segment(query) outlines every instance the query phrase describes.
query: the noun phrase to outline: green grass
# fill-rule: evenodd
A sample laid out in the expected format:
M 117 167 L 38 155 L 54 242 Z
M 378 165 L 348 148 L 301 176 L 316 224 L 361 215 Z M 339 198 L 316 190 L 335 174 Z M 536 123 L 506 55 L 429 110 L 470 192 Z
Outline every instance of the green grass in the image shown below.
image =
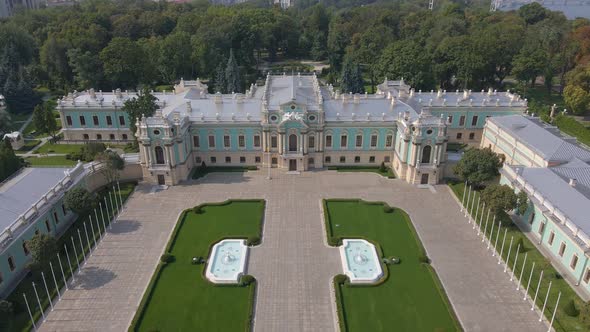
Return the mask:
M 574 118 L 569 116 L 562 115 L 558 115 L 554 120 L 554 124 L 561 130 L 565 133 L 572 136 L 576 137 L 578 141 L 586 145 L 590 146 L 590 130 L 581 123 Z
M 503 252 L 503 259 L 506 260 L 510 245 L 510 239 L 513 238 L 513 244 L 510 250 L 509 266 L 513 267 L 518 240 L 522 237 L 527 255 L 527 261 L 522 280 L 522 287 L 526 288 L 531 271 L 533 262 L 536 266 L 533 273 L 529 294 L 534 298 L 534 292 L 539 281 L 541 270 L 545 271 L 537 299 L 537 307 L 542 308 L 544 300 L 547 294 L 548 285 L 551 280 L 552 285 L 545 311 L 545 316 L 549 321 L 553 313 L 558 295 L 561 292 L 560 304 L 555 317 L 554 327 L 557 332 L 586 331 L 590 330 L 590 324 L 582 322 L 583 313 L 577 317 L 568 316 L 563 310 L 566 304 L 573 298 L 579 308 L 584 302 L 575 292 L 564 279 L 558 277 L 557 271 L 551 264 L 536 248 L 513 222 L 506 213 L 502 213 L 496 216 L 502 223 L 501 233 L 498 240 L 498 251 L 501 251 L 501 243 L 504 237 L 504 233 L 507 229 L 506 242 Z M 450 183 L 449 185 L 459 200 L 463 199 L 464 183 Z M 496 224 L 493 234 L 491 234 L 491 222 L 485 235 L 491 238 L 492 245 L 496 243 L 498 225 Z M 520 279 L 522 271 L 522 263 L 524 258 L 521 253 L 514 276 Z M 479 192 L 471 195 L 477 199 L 479 196 Z M 474 208 L 470 213 L 474 216 L 476 212 Z M 507 273 L 506 278 L 510 278 Z
M 63 154 L 74 153 L 79 152 L 84 145 L 85 144 L 52 144 L 49 142 L 46 143 L 37 150 L 38 153 L 58 153 Z
M 230 201 L 219 204 L 203 204 L 203 213 L 197 215 L 191 210 L 185 211 L 179 220 L 166 251 L 175 256 L 174 262 L 159 266 L 145 294 L 130 330 L 143 331 L 244 331 L 250 329 L 255 284 L 245 287 L 234 285 L 215 285 L 206 280 L 204 273 L 207 264 L 191 265 L 192 257 L 199 256 L 207 258 L 213 244 L 224 238 L 235 237 L 244 238 L 261 236 L 261 225 L 264 212 L 264 201 L 258 200 L 249 201 Z
M 26 294 L 28 300 L 35 318 L 39 319 L 41 315 L 32 286 L 32 282 L 36 283 L 43 308 L 49 307 L 49 303 L 46 292 L 40 287 L 43 283 L 40 272 L 28 275 L 21 281 L 6 299 L 15 305 L 15 312 L 11 318 L 0 323 L 0 331 L 4 328 L 8 331 L 30 331 L 32 327 L 22 294 Z M 68 246 L 69 254 L 74 267 L 77 265 L 71 244 L 71 239 L 73 235 L 77 249 L 79 263 L 83 260 L 78 234 L 78 228 L 84 235 L 84 223 L 88 223 L 89 228 L 88 218 L 84 216 L 76 219 L 65 231 L 58 240 L 58 248 L 62 263 L 66 264 L 64 271 L 66 278 L 70 278 L 70 271 L 67 265 L 67 259 L 64 248 L 64 244 Z M 126 183 L 120 185 L 121 189 L 121 195 L 124 203 L 130 195 L 135 187 L 135 183 Z M 51 277 L 51 272 L 47 266 L 44 270 L 50 292 L 53 298 L 57 296 L 54 283 Z M 63 279 L 60 274 L 58 261 L 55 257 L 52 262 L 56 275 L 57 281 L 60 287 L 63 287 Z M 109 209 L 104 209 L 107 226 L 113 214 L 113 209 L 111 209 L 109 204 Z M 102 201 L 108 192 L 105 188 L 97 192 L 98 199 Z M 88 247 L 85 236 L 83 235 L 84 252 L 88 252 Z M 92 235 L 93 234 L 89 233 L 91 242 L 93 242 Z M 100 233 L 95 233 L 98 239 Z M 94 228 L 98 227 L 94 221 Z M 101 223 L 100 230 L 103 228 Z
M 341 300 L 338 313 L 343 317 L 342 331 L 444 331 L 460 331 L 461 328 L 452 311 L 435 273 L 429 264 L 421 263 L 418 258 L 424 254 L 424 250 L 415 232 L 408 216 L 403 210 L 395 208 L 392 213 L 384 213 L 382 203 L 365 202 L 360 200 L 326 200 L 325 210 L 328 238 L 364 238 L 378 245 L 384 257 L 396 256 L 402 260 L 398 265 L 381 266 L 390 276 L 382 283 L 375 286 L 355 286 L 347 283 L 336 286 L 337 298 Z
M 240 173 L 245 172 L 251 170 L 257 170 L 257 166 L 229 166 L 225 167 L 221 166 L 217 166 L 213 167 L 208 166 L 204 168 L 200 167 L 195 167 L 192 172 L 192 179 L 197 179 L 202 177 L 209 173 L 220 172 L 225 172 Z
M 28 157 L 24 159 L 33 167 L 40 166 L 75 166 L 78 161 L 66 159 L 65 156 L 47 156 L 45 157 Z
M 381 172 L 378 166 L 370 167 L 372 166 L 329 166 L 328 169 L 331 170 L 335 170 L 339 172 L 370 172 L 379 174 L 383 176 L 391 179 L 395 178 L 395 174 L 391 168 L 387 168 L 386 172 Z
M 458 143 L 447 143 L 447 151 L 457 152 L 462 150 L 467 146 L 466 144 Z
M 35 147 L 42 141 L 38 140 L 31 140 L 27 139 L 26 141 L 25 139 L 25 145 L 19 149 L 16 153 L 23 153 L 29 151 L 30 151 Z

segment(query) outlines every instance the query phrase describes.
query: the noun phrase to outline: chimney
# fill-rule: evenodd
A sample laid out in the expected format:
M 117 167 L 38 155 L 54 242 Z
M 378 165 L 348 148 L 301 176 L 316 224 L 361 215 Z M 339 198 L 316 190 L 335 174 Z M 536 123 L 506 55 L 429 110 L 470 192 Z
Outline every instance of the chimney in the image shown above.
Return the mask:
M 572 187 L 576 187 L 577 183 L 577 180 L 573 178 L 570 178 L 569 183 L 570 186 Z

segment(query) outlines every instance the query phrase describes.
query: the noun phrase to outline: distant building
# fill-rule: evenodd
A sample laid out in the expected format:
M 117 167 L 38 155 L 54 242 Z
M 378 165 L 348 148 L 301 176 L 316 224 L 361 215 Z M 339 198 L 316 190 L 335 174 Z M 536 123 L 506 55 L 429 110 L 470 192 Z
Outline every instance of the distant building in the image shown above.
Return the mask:
M 21 133 L 17 131 L 14 131 L 14 132 L 6 134 L 3 137 L 4 140 L 9 139 L 13 150 L 18 150 L 24 146 L 24 138 L 23 138 Z
M 587 215 L 590 204 L 590 151 L 577 143 L 575 139 L 563 134 L 555 127 L 544 123 L 537 118 L 515 115 L 488 119 L 485 126 L 481 146 L 490 148 L 494 151 L 505 156 L 507 162 L 500 171 L 501 175 L 500 183 L 510 185 L 517 192 L 524 191 L 529 196 L 529 208 L 523 216 L 520 226 L 525 232 L 529 232 L 545 256 L 550 257 L 556 268 L 581 296 L 586 299 L 590 298 L 590 220 Z
M 0 96 L 0 110 L 5 110 L 6 108 L 6 103 L 5 98 L 1 93 Z
M 0 0 L 0 18 L 8 17 L 13 15 L 15 11 L 19 8 L 28 9 L 39 9 L 39 0 Z
M 294 5 L 294 0 L 274 0 L 274 4 L 277 4 L 281 6 L 281 8 L 286 9 Z
M 203 163 L 213 166 L 247 166 L 270 167 L 299 172 L 333 166 L 377 166 L 383 163 L 393 169 L 399 178 L 410 183 L 435 184 L 442 179 L 447 163 L 446 142 L 459 142 L 475 146 L 479 145 L 486 117 L 525 113 L 526 101 L 515 94 L 491 90 L 479 92 L 463 91 L 450 92 L 444 91 L 417 92 L 402 81 L 386 81 L 379 85 L 376 95 L 341 93 L 331 86 L 321 86 L 315 75 L 268 75 L 263 86 L 252 86 L 243 94 L 208 94 L 207 86 L 198 81 L 181 81 L 172 92 L 154 93 L 159 108 L 153 116 L 139 119 L 136 124 L 144 180 L 155 183 L 174 185 L 188 178 L 192 168 Z M 109 93 L 91 91 L 71 93 L 58 101 L 58 110 L 61 116 L 64 139 L 72 141 L 132 141 L 127 114 L 120 110 L 125 101 L 138 96 L 134 93 L 117 90 Z

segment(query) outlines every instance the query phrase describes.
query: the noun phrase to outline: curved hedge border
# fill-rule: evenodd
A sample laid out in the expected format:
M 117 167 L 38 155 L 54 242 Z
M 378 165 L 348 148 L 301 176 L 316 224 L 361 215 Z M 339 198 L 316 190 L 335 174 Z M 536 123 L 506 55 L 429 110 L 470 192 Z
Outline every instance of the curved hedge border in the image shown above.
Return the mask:
M 341 292 L 341 287 L 376 287 L 387 281 L 389 277 L 389 267 L 380 262 L 385 275 L 377 283 L 371 284 L 351 284 L 347 275 L 344 283 L 337 283 L 338 275 L 334 277 L 333 282 L 335 292 L 338 315 L 338 319 L 340 331 L 348 331 L 348 327 L 345 319 L 346 315 Z M 355 202 L 370 205 L 382 205 L 386 207 L 396 208 L 389 206 L 386 202 L 378 201 L 365 201 L 361 199 L 323 199 L 322 204 L 324 212 L 324 220 L 328 237 L 328 245 L 336 247 L 342 245 L 342 238 L 333 235 L 333 230 L 331 226 L 331 217 L 327 205 L 328 202 Z M 435 285 L 438 290 L 449 313 L 456 325 L 457 330 L 464 331 L 454 311 L 442 284 L 434 268 L 428 263 L 423 263 L 430 272 Z M 402 209 L 398 209 L 401 213 L 415 239 L 415 240 L 422 255 L 427 256 L 427 253 L 413 224 L 408 214 Z M 383 253 L 380 244 L 363 237 L 356 237 L 370 242 L 375 245 L 379 257 L 383 257 Z
M 128 331 L 137 331 L 138 326 L 144 315 L 147 304 L 150 302 L 156 285 L 163 271 L 168 264 L 160 262 L 159 263 L 150 281 L 128 329 Z M 233 202 L 253 202 L 262 203 L 261 211 L 262 219 L 259 228 L 259 233 L 261 238 L 264 221 L 264 213 L 266 201 L 262 199 L 232 199 L 221 202 L 213 203 L 204 203 L 196 206 L 202 208 L 209 206 L 223 206 L 231 204 Z M 182 212 L 176 225 L 165 248 L 164 253 L 170 253 L 171 249 L 175 243 L 180 229 L 185 222 L 187 213 L 192 212 L 195 207 L 186 209 Z M 248 322 L 246 325 L 246 332 L 251 331 L 253 326 L 254 308 L 254 302 L 256 293 L 257 283 L 255 278 L 252 283 L 246 287 L 250 287 L 248 315 Z M 243 286 L 231 284 L 216 284 L 209 281 L 204 274 L 207 269 L 203 268 L 202 277 L 210 284 L 217 287 L 243 287 Z M 224 239 L 240 238 L 238 237 L 224 237 L 212 242 L 209 246 L 208 253 L 210 253 L 214 244 Z

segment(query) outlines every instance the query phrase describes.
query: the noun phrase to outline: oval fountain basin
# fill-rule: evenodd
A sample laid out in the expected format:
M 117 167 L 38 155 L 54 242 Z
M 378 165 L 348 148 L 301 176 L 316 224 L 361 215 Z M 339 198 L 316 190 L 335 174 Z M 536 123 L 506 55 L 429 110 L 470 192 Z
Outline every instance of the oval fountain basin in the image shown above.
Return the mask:
M 343 244 L 339 249 L 344 273 L 349 277 L 351 283 L 376 283 L 383 275 L 383 273 L 378 254 L 374 245 L 366 240 L 358 239 L 343 239 Z
M 208 261 L 206 272 L 207 279 L 214 283 L 238 283 L 241 276 L 244 274 L 248 248 L 244 239 L 226 239 L 220 241 L 213 246 Z

